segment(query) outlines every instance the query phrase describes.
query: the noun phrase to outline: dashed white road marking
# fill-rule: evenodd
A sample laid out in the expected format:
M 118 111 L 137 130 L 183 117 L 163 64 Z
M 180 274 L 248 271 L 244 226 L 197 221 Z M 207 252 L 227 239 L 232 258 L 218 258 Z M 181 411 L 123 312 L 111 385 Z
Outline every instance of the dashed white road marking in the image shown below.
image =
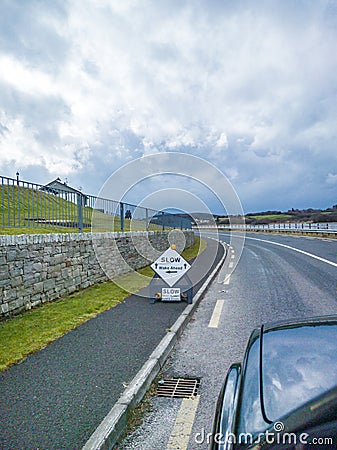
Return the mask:
M 235 267 L 234 266 L 234 263 L 232 262 L 230 262 L 228 267 L 231 268 Z
M 220 318 L 224 303 L 224 300 L 217 300 L 215 307 L 208 326 L 210 328 L 218 328 Z
M 231 275 L 230 274 L 226 274 L 225 278 L 223 282 L 223 284 L 227 285 L 229 284 Z
M 233 253 L 231 256 L 231 259 L 234 259 L 235 257 L 235 255 Z
M 191 399 L 183 399 L 182 403 L 178 412 L 174 426 L 167 446 L 167 450 L 186 450 L 188 446 L 197 408 L 199 403 L 200 396 L 196 396 L 195 398 Z

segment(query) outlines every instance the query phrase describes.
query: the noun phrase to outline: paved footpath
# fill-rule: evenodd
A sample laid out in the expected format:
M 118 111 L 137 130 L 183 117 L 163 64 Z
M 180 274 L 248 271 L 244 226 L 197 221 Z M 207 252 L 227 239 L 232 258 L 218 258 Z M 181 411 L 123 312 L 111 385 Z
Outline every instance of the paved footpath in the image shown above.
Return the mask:
M 55 341 L 42 350 L 30 356 L 22 363 L 12 367 L 0 374 L 0 450 L 78 450 L 82 447 L 118 399 L 125 387 L 133 378 L 147 360 L 149 356 L 185 308 L 187 303 L 156 303 L 151 305 L 148 298 L 132 295 L 122 303 L 90 320 Z M 198 258 L 189 273 L 192 282 L 200 278 L 201 273 L 207 276 L 205 271 L 214 267 L 222 255 L 223 249 L 213 240 L 208 240 L 208 247 Z M 194 288 L 195 293 L 201 284 L 202 280 Z

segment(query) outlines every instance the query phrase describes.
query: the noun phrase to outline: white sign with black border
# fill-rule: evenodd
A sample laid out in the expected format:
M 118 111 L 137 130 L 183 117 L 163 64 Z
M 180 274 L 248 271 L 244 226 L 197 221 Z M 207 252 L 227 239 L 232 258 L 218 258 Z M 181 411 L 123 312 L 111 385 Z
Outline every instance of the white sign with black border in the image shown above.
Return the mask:
M 181 289 L 179 288 L 162 288 L 162 292 L 161 293 L 162 295 L 161 300 L 163 301 L 174 302 L 176 301 L 177 302 L 181 301 Z
M 175 250 L 170 247 L 150 266 L 171 288 L 190 268 L 190 264 Z

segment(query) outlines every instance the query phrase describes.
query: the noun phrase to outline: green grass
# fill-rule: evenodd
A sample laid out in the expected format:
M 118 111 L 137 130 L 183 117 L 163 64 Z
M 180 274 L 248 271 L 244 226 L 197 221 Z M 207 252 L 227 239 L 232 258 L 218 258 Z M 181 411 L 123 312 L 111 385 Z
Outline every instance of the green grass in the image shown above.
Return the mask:
M 48 344 L 84 322 L 94 317 L 98 314 L 115 306 L 129 296 L 129 292 L 119 286 L 127 285 L 130 292 L 135 292 L 148 284 L 149 279 L 155 274 L 149 266 L 137 271 L 145 277 L 140 277 L 133 273 L 121 276 L 115 282 L 111 281 L 94 285 L 88 288 L 56 301 L 44 304 L 34 309 L 0 322 L 0 371 L 23 360 L 30 354 L 43 348 Z M 182 254 L 184 258 L 190 260 L 203 251 L 207 245 L 205 241 L 196 237 L 194 246 L 185 250 Z
M 207 242 L 203 239 L 198 238 L 200 237 L 195 237 L 195 243 L 192 247 L 188 248 L 183 251 L 182 255 L 186 260 L 190 260 L 195 257 L 206 249 L 207 245 Z
M 0 228 L 0 235 L 11 235 L 34 234 L 41 234 L 62 233 L 62 234 L 69 233 L 78 233 L 78 228 L 52 227 L 43 227 L 37 228 L 31 227 L 27 228 L 21 227 L 23 228 Z M 88 229 L 83 229 L 83 232 L 91 232 L 91 229 L 87 228 Z
M 78 207 L 76 203 L 76 197 L 73 197 L 71 201 L 54 194 L 35 189 L 25 187 L 1 185 L 0 188 L 0 201 L 1 205 L 0 216 L 0 234 L 29 234 L 78 232 L 77 224 L 78 220 Z M 82 206 L 83 223 L 86 231 L 91 231 L 91 225 L 93 221 L 94 227 L 93 231 L 99 232 L 110 231 L 120 231 L 121 227 L 120 217 L 105 213 L 88 206 Z M 146 229 L 146 220 L 124 219 L 124 231 L 141 231 Z M 160 230 L 160 226 L 150 223 L 149 230 Z M 62 221 L 63 225 L 56 225 L 55 221 Z M 65 226 L 67 222 L 69 226 Z
M 75 203 L 53 194 L 36 189 L 18 186 L 10 186 L 2 185 L 0 188 L 2 211 L 2 215 L 1 219 L 4 226 L 13 227 L 27 227 L 28 223 L 34 225 L 33 219 L 43 218 L 44 219 L 76 220 L 77 214 L 77 206 Z
M 42 227 L 31 227 L 27 228 L 23 227 L 7 228 L 0 228 L 0 235 L 11 235 L 34 234 L 40 234 L 63 233 L 61 234 L 70 233 L 78 233 L 78 228 L 56 227 L 57 226 L 49 227 L 46 226 Z M 133 231 L 145 231 L 146 229 L 145 225 L 140 221 L 134 220 L 130 227 L 130 221 L 125 221 L 124 228 L 124 232 Z M 96 232 L 105 232 L 120 231 L 120 227 L 116 220 L 115 224 L 114 229 L 110 229 L 107 227 L 103 227 L 99 229 L 83 228 L 83 233 Z M 150 224 L 148 231 L 161 231 L 162 227 L 154 224 Z M 172 228 L 165 227 L 166 232 Z
M 285 214 L 273 214 L 271 215 L 256 215 L 250 216 L 249 214 L 248 218 L 262 219 L 277 220 L 284 220 L 292 217 L 291 215 Z

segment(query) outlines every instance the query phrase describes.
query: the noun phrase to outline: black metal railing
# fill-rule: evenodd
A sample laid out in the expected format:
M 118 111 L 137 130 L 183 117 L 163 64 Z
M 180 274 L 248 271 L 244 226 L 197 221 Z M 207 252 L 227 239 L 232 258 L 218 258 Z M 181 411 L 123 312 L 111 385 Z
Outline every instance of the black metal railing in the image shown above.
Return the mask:
M 23 232 L 31 232 L 36 229 L 44 228 L 44 232 L 99 231 L 137 231 L 160 230 L 167 228 L 178 228 L 187 229 L 191 228 L 191 221 L 182 216 L 113 200 L 88 195 L 69 186 L 65 183 L 58 182 L 42 185 L 11 178 L 0 176 L 0 202 L 1 206 L 0 219 L 0 229 L 19 229 Z

